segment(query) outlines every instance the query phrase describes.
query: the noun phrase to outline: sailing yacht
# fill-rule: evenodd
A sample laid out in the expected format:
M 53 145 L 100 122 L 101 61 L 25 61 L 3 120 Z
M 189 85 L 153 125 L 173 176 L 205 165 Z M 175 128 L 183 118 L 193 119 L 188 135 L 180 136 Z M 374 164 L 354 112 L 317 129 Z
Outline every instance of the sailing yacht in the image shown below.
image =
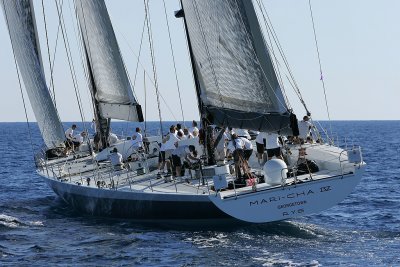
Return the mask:
M 284 151 L 285 160 L 271 159 L 261 167 L 251 163 L 250 182 L 240 187 L 230 163 L 216 164 L 214 153 L 216 137 L 212 125 L 216 125 L 222 129 L 229 127 L 275 133 L 286 136 L 299 136 L 296 116 L 290 108 L 283 93 L 252 2 L 245 0 L 181 0 L 181 9 L 174 14 L 184 22 L 203 132 L 202 144 L 195 137 L 179 144 L 192 145 L 203 152 L 198 169 L 192 170 L 190 179 L 166 182 L 158 177 L 149 160 L 157 158 L 161 137 L 151 137 L 147 141 L 150 148 L 145 153 L 131 150 L 131 140 L 123 140 L 111 146 L 106 145 L 112 119 L 142 122 L 143 118 L 141 107 L 134 96 L 104 0 L 75 0 L 75 8 L 79 24 L 96 124 L 96 128 L 102 148 L 100 152 L 94 152 L 90 141 L 81 151 L 71 155 L 60 154 L 65 145 L 65 137 L 61 122 L 45 81 L 32 1 L 28 0 L 1 1 L 17 63 L 46 147 L 34 157 L 38 174 L 60 198 L 78 210 L 92 215 L 147 220 L 205 220 L 211 222 L 226 220 L 260 223 L 283 220 L 320 212 L 337 204 L 350 194 L 361 178 L 366 165 L 363 161 L 360 147 L 342 149 L 320 139 L 315 143 L 294 142 L 285 144 Z M 108 159 L 111 151 L 116 147 L 126 162 L 124 168 L 115 168 Z M 314 162 L 318 167 L 318 171 L 299 172 L 299 159 Z M 127 160 L 134 153 L 135 161 Z

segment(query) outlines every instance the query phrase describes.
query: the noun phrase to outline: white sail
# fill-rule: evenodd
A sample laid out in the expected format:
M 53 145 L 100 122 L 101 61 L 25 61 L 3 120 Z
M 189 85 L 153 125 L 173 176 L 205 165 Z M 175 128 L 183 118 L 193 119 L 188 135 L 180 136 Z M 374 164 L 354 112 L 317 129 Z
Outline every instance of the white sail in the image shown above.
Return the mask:
M 36 119 L 43 138 L 45 143 L 48 148 L 53 148 L 62 146 L 65 139 L 63 128 L 52 100 L 46 83 L 42 64 L 36 26 L 34 16 L 33 4 L 31 0 L 17 0 L 13 1 L 1 0 L 2 5 L 16 60 Z
M 248 0 L 183 0 L 182 4 L 196 73 L 200 89 L 199 96 L 203 110 L 213 123 L 234 127 L 275 131 L 290 127 L 290 113 L 286 104 L 271 61 L 267 48 L 265 44 L 252 2 Z
M 120 52 L 119 48 L 107 10 L 106 6 L 103 0 L 77 0 L 75 3 L 78 16 L 78 20 L 81 28 L 84 44 L 88 59 L 88 63 L 93 77 L 94 85 L 96 89 L 95 98 L 98 103 L 100 114 L 103 118 L 112 118 L 131 121 L 143 121 L 140 105 L 138 105 L 133 93 Z

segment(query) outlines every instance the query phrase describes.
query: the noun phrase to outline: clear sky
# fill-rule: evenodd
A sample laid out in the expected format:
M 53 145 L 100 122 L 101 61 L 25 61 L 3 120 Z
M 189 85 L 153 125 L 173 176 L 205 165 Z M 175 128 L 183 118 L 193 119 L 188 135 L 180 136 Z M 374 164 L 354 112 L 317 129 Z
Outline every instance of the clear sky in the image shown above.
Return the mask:
M 335 120 L 400 120 L 400 15 L 400 0 L 312 0 L 312 6 L 331 118 Z M 304 98 L 315 119 L 327 120 L 327 115 L 322 88 L 310 14 L 308 0 L 263 0 Z M 165 101 L 161 105 L 163 120 L 182 120 L 162 0 L 150 0 L 150 7 L 158 77 L 159 89 Z M 136 64 L 144 18 L 143 1 L 105 0 L 131 80 L 134 80 Z M 0 18 L 0 76 L 2 97 L 0 99 L 0 121 L 25 121 L 25 117 L 16 74 L 11 46 L 4 18 Z M 174 18 L 173 12 L 179 8 L 179 1 L 167 0 L 167 13 L 170 26 L 179 82 L 183 100 L 183 108 L 186 120 L 199 119 L 194 87 L 183 29 L 182 20 Z M 65 55 L 65 49 L 60 35 L 55 64 L 55 89 L 58 110 L 63 121 L 80 121 L 80 116 Z M 88 90 L 82 69 L 80 56 L 74 30 L 75 25 L 72 0 L 64 0 L 64 14 L 68 32 L 86 120 L 91 120 L 92 114 Z M 146 34 L 140 60 L 145 69 L 139 67 L 135 87 L 135 92 L 145 111 L 144 69 L 153 77 Z M 46 18 L 48 22 L 50 50 L 54 52 L 58 19 L 54 1 L 45 0 Z M 48 63 L 41 0 L 33 0 L 34 4 L 47 80 L 49 80 Z M 149 78 L 146 78 L 147 112 L 147 120 L 158 120 L 154 89 Z M 288 92 L 291 104 L 300 118 L 304 114 L 304 110 L 292 93 Z M 35 120 L 29 104 L 28 106 L 29 121 Z

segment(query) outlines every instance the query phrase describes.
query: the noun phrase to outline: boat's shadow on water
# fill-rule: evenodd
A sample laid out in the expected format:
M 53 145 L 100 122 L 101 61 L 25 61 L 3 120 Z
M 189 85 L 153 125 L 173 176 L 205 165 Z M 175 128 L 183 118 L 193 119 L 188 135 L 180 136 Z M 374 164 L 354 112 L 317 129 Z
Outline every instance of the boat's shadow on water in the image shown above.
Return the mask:
M 230 219 L 206 220 L 139 220 L 120 218 L 110 218 L 87 215 L 75 210 L 61 199 L 56 196 L 54 199 L 46 198 L 48 207 L 41 213 L 49 219 L 64 219 L 69 221 L 87 226 L 102 227 L 109 229 L 113 229 L 118 232 L 143 231 L 167 231 L 190 232 L 205 232 L 215 231 L 223 233 L 242 232 L 252 235 L 277 236 L 282 236 L 306 239 L 312 239 L 325 234 L 321 229 L 317 229 L 314 225 L 289 221 L 284 221 L 258 224 L 246 223 L 241 221 Z

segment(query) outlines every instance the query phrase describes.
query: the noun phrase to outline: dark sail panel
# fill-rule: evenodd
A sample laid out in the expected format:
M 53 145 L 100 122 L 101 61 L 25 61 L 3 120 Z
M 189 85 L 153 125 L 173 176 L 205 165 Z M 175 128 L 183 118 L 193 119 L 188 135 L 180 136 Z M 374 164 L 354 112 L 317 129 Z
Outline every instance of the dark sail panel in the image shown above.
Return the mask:
M 279 84 L 267 49 L 265 44 L 252 2 L 247 0 L 182 0 L 183 9 L 190 42 L 193 53 L 192 58 L 200 87 L 200 100 L 203 108 L 202 112 L 212 123 L 225 126 L 273 131 L 277 131 L 290 128 L 290 115 Z

